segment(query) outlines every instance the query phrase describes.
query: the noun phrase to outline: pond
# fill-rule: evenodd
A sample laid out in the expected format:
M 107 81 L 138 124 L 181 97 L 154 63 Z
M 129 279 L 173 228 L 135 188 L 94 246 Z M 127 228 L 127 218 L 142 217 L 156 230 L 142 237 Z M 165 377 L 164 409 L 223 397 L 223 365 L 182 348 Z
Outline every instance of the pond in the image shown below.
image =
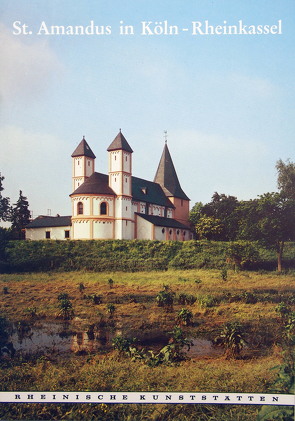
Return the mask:
M 112 350 L 112 341 L 115 336 L 120 335 L 128 336 L 130 338 L 137 338 L 138 345 L 147 349 L 158 351 L 168 343 L 169 335 L 157 329 L 143 330 L 129 330 L 127 333 L 120 329 L 105 327 L 100 328 L 91 326 L 87 330 L 74 330 L 69 323 L 53 322 L 52 323 L 44 322 L 43 324 L 31 325 L 27 323 L 21 323 L 14 325 L 9 340 L 12 344 L 17 355 L 36 354 L 50 355 L 51 354 L 65 354 L 74 353 L 78 354 L 91 353 L 105 353 Z M 188 357 L 215 357 L 222 354 L 223 350 L 214 346 L 211 341 L 203 338 L 189 338 L 193 344 L 187 354 Z

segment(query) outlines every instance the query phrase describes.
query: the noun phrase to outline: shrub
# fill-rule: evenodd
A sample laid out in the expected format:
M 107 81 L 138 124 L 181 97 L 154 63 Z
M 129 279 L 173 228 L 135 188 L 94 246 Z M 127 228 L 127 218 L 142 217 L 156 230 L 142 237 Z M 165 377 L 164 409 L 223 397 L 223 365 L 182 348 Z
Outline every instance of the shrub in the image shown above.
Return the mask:
M 196 299 L 197 298 L 193 295 L 184 293 L 180 293 L 178 297 L 178 304 L 185 305 L 193 305 L 195 303 Z
M 112 317 L 116 309 L 115 305 L 112 303 L 108 303 L 106 307 L 107 312 L 111 315 L 109 316 Z
M 193 317 L 193 313 L 190 310 L 183 308 L 178 312 L 177 317 L 177 322 L 180 324 L 186 325 L 187 326 L 191 324 L 192 322 Z
M 59 301 L 65 300 L 69 300 L 69 298 L 70 298 L 68 293 L 60 293 L 57 298 Z
M 258 261 L 259 253 L 257 247 L 253 243 L 245 241 L 235 241 L 237 242 L 232 242 L 228 244 L 226 252 L 226 262 L 232 265 L 235 270 L 244 268 L 249 266 L 250 264 Z
M 224 267 L 221 271 L 220 275 L 223 281 L 227 281 L 228 277 L 227 269 L 225 268 Z
M 129 339 L 129 338 L 120 335 L 113 337 L 112 344 L 113 348 L 119 351 L 119 354 L 121 354 L 125 353 L 129 355 L 130 355 L 130 350 L 131 346 L 135 344 L 137 342 L 136 338 Z
M 211 295 L 207 294 L 209 295 L 206 295 L 199 297 L 198 301 L 201 307 L 205 308 L 209 308 L 214 307 L 217 303 L 217 302 L 216 298 Z
M 58 316 L 62 317 L 65 320 L 69 320 L 73 318 L 74 316 L 74 312 L 71 301 L 68 299 L 63 299 L 59 300 L 59 306 L 60 312 L 59 310 Z
M 85 289 L 85 285 L 81 282 L 78 287 L 81 294 Z
M 25 313 L 31 318 L 33 319 L 37 317 L 37 308 L 35 307 L 29 307 L 25 309 Z
M 234 322 L 229 322 L 224 325 L 220 334 L 214 341 L 215 344 L 224 346 L 226 351 L 226 356 L 237 357 L 246 343 L 245 338 L 245 334 L 244 329 L 240 323 Z
M 3 294 L 5 295 L 9 294 L 9 288 L 6 286 L 4 286 L 3 289 Z
M 175 293 L 171 291 L 169 287 L 165 286 L 164 285 L 164 290 L 160 291 L 156 297 L 156 301 L 157 301 L 159 307 L 163 307 L 168 311 L 172 311 L 174 301 Z
M 102 303 L 102 299 L 101 296 L 100 296 L 96 294 L 92 294 L 85 297 L 87 298 L 87 299 L 93 302 L 93 304 L 97 305 Z
M 291 312 L 291 310 L 290 306 L 284 303 L 285 302 L 281 302 L 275 307 L 275 311 L 280 314 L 280 315 L 283 319 L 289 316 Z

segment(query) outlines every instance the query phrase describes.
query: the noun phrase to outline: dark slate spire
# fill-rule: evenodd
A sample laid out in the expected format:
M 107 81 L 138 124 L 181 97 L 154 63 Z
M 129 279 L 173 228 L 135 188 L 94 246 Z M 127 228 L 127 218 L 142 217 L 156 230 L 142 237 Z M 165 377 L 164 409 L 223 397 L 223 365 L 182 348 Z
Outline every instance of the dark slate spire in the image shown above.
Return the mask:
M 108 148 L 107 151 L 122 150 L 132 153 L 133 153 L 133 151 L 125 138 L 122 133 L 120 128 L 120 130 L 118 134 L 115 138 L 111 144 Z
M 154 180 L 154 182 L 160 184 L 163 189 L 167 197 L 173 196 L 181 199 L 190 200 L 183 191 L 180 185 L 173 163 L 171 156 L 166 143 L 165 142 L 164 148 L 159 164 Z
M 83 138 L 71 156 L 74 157 L 81 156 L 85 156 L 96 159 L 95 158 L 97 157 L 94 154 L 86 141 L 84 135 Z

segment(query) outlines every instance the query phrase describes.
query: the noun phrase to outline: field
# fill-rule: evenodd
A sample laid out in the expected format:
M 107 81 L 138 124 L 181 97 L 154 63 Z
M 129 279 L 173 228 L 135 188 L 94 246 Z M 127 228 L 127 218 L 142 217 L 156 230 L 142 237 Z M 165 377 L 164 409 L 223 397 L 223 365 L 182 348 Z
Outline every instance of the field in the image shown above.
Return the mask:
M 46 325 L 49 330 L 59 326 L 72 340 L 68 351 L 54 347 L 25 352 L 20 350 L 12 357 L 3 357 L 1 361 L 0 390 L 97 391 L 162 391 L 267 393 L 274 390 L 288 394 L 291 379 L 287 372 L 278 383 L 279 373 L 286 372 L 291 345 L 289 339 L 285 311 L 290 311 L 294 304 L 294 273 L 259 272 L 208 270 L 196 270 L 128 273 L 124 272 L 55 272 L 0 274 L 0 311 L 10 329 L 23 339 Z M 255 420 L 260 408 L 249 405 L 164 405 L 24 404 L 7 404 L 0 407 L 0 419 L 152 420 Z M 236 342 L 224 341 L 226 325 L 236 328 Z M 187 339 L 195 344 L 188 353 L 185 346 Z M 98 348 L 92 348 L 96 338 L 102 339 Z M 284 420 L 292 419 L 287 410 Z M 176 325 L 182 332 L 177 338 Z

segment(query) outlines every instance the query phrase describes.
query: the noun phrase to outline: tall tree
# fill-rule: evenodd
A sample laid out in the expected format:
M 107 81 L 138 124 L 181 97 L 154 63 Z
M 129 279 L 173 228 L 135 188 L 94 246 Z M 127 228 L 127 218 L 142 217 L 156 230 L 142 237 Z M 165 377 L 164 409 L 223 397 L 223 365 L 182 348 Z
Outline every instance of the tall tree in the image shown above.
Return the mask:
M 11 213 L 10 200 L 8 197 L 4 197 L 2 196 L 2 192 L 4 189 L 3 185 L 2 183 L 5 178 L 3 175 L 2 177 L 0 172 L 0 221 L 9 221 L 11 216 Z
M 250 240 L 257 240 L 263 243 L 269 248 L 275 249 L 277 254 L 277 268 L 279 272 L 282 270 L 282 261 L 284 248 L 286 241 L 295 240 L 295 200 L 286 198 L 283 194 L 277 193 L 266 193 L 257 199 L 246 202 L 242 202 L 240 206 L 239 234 L 240 238 Z
M 295 163 L 294 163 L 289 160 L 288 159 L 285 163 L 280 159 L 276 164 L 276 168 L 278 172 L 278 180 L 277 178 L 278 187 L 283 195 L 291 199 L 295 200 Z
M 203 206 L 202 202 L 196 202 L 194 206 L 191 208 L 190 213 L 189 219 L 191 223 L 195 226 L 198 222 L 200 218 L 202 215 L 202 210 Z
M 220 235 L 223 229 L 223 226 L 221 221 L 213 216 L 210 216 L 202 215 L 199 220 L 195 226 L 197 236 L 201 239 L 205 239 L 210 240 L 214 239 Z
M 30 221 L 30 217 L 29 204 L 27 198 L 23 195 L 21 189 L 19 193 L 19 198 L 12 209 L 12 214 L 11 219 L 12 225 L 12 229 L 19 239 L 20 239 L 24 238 L 23 231 L 25 227 Z
M 223 227 L 221 231 L 216 232 L 212 239 L 227 241 L 231 240 L 235 240 L 237 232 L 237 217 L 236 210 L 239 205 L 239 203 L 236 197 L 230 195 L 220 194 L 215 192 L 212 197 L 211 202 L 203 206 L 201 210 L 202 215 L 205 215 L 209 217 L 212 217 L 220 221 L 221 221 Z

